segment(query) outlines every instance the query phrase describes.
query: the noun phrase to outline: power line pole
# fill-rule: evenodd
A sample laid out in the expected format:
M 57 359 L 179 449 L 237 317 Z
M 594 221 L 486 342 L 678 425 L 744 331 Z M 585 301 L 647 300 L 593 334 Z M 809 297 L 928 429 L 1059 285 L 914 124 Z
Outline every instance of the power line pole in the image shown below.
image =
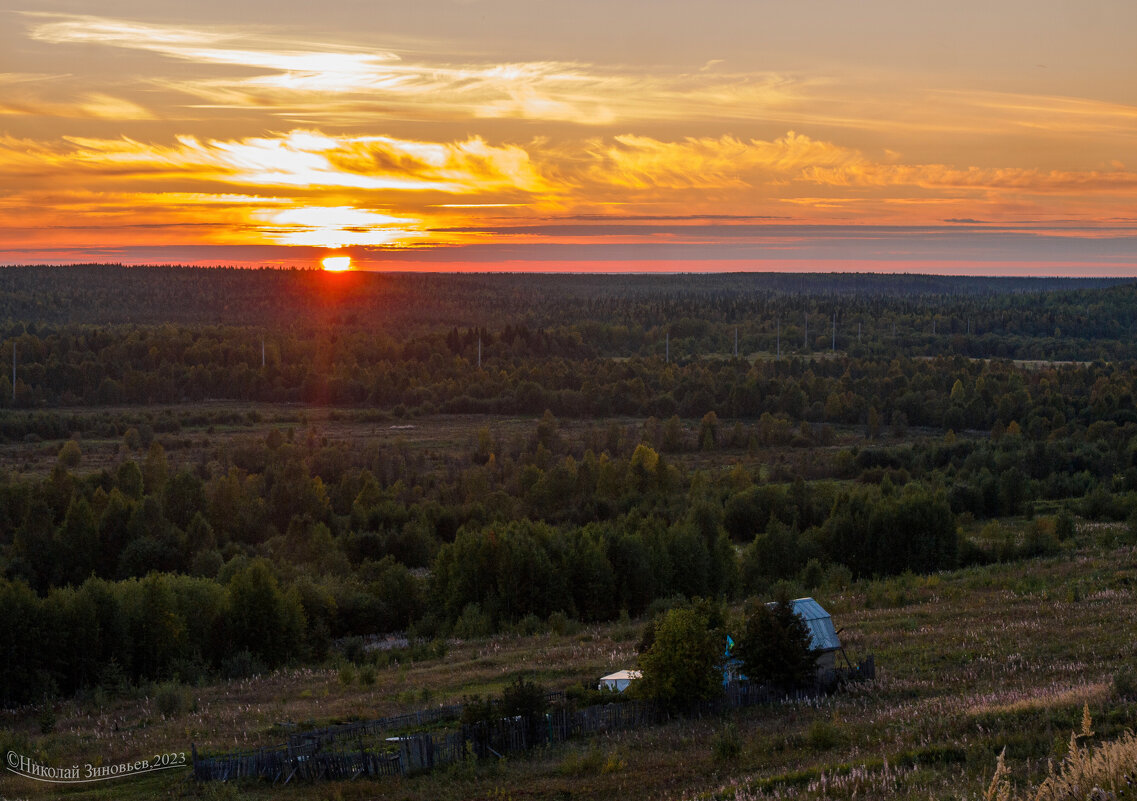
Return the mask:
M 835 352 L 836 325 L 836 312 L 834 311 L 832 319 L 832 336 L 831 351 Z
M 15 406 L 16 398 L 16 386 L 17 374 L 16 370 L 17 358 L 17 352 L 16 341 L 13 340 L 12 374 L 12 402 Z
M 777 318 L 777 323 L 776 356 L 780 360 L 780 317 Z
M 477 364 L 478 369 L 481 369 L 482 363 L 482 339 L 479 331 L 478 341 Z
M 804 322 L 803 345 L 804 349 L 808 350 L 808 311 L 806 311 L 804 315 Z
M 734 330 L 734 352 L 733 354 L 736 359 L 738 356 L 738 330 L 737 325 Z

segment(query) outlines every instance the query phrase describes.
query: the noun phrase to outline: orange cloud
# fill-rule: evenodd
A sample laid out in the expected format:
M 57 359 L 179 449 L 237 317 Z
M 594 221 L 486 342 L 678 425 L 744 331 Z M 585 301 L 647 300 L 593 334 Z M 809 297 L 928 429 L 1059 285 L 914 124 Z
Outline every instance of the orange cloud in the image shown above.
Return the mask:
M 509 191 L 532 193 L 553 191 L 553 187 L 540 175 L 524 149 L 514 145 L 494 146 L 477 137 L 454 143 L 419 142 L 380 136 L 333 136 L 311 131 L 296 130 L 279 136 L 203 142 L 192 136 L 178 136 L 176 146 L 153 145 L 128 138 L 108 139 L 69 137 L 55 145 L 0 136 L 0 174 L 84 173 L 166 180 L 173 178 L 266 187 L 329 188 L 470 194 Z
M 10 187 L 2 202 L 11 237 L 29 237 L 15 229 L 50 228 L 64 218 L 102 236 L 141 237 L 150 242 L 175 236 L 196 241 L 321 246 L 397 247 L 470 243 L 537 220 L 585 214 L 622 217 L 636 213 L 775 216 L 792 204 L 799 222 L 932 223 L 947 217 L 1095 219 L 1137 189 L 1137 175 L 1122 168 L 1102 171 L 1051 171 L 903 163 L 896 153 L 874 159 L 857 149 L 793 132 L 772 140 L 726 136 L 667 140 L 635 134 L 557 142 L 539 139 L 523 144 L 492 144 L 477 136 L 451 143 L 297 130 L 269 136 L 205 140 L 181 135 L 167 145 L 129 139 L 67 138 L 53 142 L 0 137 L 0 183 Z M 683 224 L 674 224 L 606 234 L 613 244 L 676 236 Z M 545 228 L 523 236 L 549 239 L 559 236 Z
M 678 142 L 668 142 L 630 134 L 615 137 L 612 145 L 593 139 L 588 150 L 593 162 L 586 175 L 594 181 L 634 189 L 738 188 L 752 186 L 765 180 L 792 177 L 805 168 L 842 165 L 863 159 L 857 152 L 792 132 L 774 141 L 741 140 L 731 136 L 716 138 L 691 138 Z
M 921 165 L 904 165 L 884 164 L 862 161 L 836 167 L 811 166 L 801 172 L 802 179 L 820 184 L 845 187 L 915 187 L 946 190 L 1012 191 L 1033 194 L 1065 194 L 1110 193 L 1130 194 L 1137 189 L 1137 173 L 1118 169 L 1111 171 L 1068 171 L 1009 168 L 982 168 L 972 167 L 961 169 L 939 164 Z

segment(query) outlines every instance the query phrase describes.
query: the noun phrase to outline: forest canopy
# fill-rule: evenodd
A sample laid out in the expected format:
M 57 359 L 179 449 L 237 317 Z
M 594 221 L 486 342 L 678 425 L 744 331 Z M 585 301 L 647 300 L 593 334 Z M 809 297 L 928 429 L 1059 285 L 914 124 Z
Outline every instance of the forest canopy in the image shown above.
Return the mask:
M 0 405 L 0 609 L 0 651 L 11 655 L 0 704 L 114 682 L 228 674 L 323 659 L 336 639 L 395 631 L 464 637 L 644 614 L 676 597 L 735 599 L 774 591 L 808 591 L 861 579 L 1061 552 L 1075 533 L 1072 518 L 1137 521 L 1137 363 L 1133 362 L 1137 304 L 1133 285 L 1099 281 L 849 276 L 407 276 L 106 267 L 0 269 Z

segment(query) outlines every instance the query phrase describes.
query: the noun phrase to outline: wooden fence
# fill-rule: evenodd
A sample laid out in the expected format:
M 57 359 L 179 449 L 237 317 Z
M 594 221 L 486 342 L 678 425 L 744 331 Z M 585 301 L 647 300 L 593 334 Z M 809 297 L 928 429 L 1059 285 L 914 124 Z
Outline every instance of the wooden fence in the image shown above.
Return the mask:
M 192 746 L 193 776 L 200 781 L 258 778 L 286 784 L 292 780 L 351 779 L 425 772 L 470 758 L 482 759 L 525 751 L 534 747 L 602 733 L 656 725 L 671 718 L 671 711 L 649 701 L 628 701 L 576 709 L 566 703 L 561 692 L 547 695 L 554 707 L 542 718 L 503 717 L 462 725 L 459 731 L 384 735 L 462 717 L 461 704 L 369 721 L 361 721 L 293 734 L 285 746 L 201 757 Z M 726 684 L 721 698 L 690 705 L 683 714 L 699 717 L 721 714 L 727 710 L 771 702 L 786 696 L 770 687 L 742 682 Z M 875 665 L 871 656 L 856 667 L 820 677 L 814 686 L 798 693 L 799 697 L 812 697 L 832 689 L 842 681 L 875 679 Z

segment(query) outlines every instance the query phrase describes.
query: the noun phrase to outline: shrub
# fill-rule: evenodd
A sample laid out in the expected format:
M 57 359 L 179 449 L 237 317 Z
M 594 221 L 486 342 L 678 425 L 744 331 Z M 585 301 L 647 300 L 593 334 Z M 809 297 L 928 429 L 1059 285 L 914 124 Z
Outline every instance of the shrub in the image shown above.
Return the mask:
M 1137 671 L 1128 666 L 1123 668 L 1114 675 L 1112 685 L 1112 689 L 1115 696 L 1119 699 L 1127 701 L 1137 700 Z
M 469 639 L 489 636 L 493 630 L 493 623 L 490 615 L 483 611 L 479 604 L 472 602 L 464 607 L 460 617 L 454 624 L 452 631 L 453 636 L 462 639 Z
M 1055 519 L 1055 524 L 1054 531 L 1059 541 L 1066 541 L 1072 539 L 1076 532 L 1075 522 L 1072 513 L 1064 507 Z
M 548 622 L 549 631 L 558 635 L 568 635 L 577 633 L 581 628 L 578 622 L 567 617 L 563 612 L 557 611 L 549 615 Z
M 98 675 L 98 687 L 105 695 L 112 698 L 125 694 L 129 687 L 129 682 L 125 672 L 116 658 L 112 656 L 101 668 Z
M 606 774 L 616 773 L 626 768 L 627 765 L 626 760 L 619 756 L 618 752 L 611 752 L 608 756 L 601 769 L 601 773 Z
M 733 724 L 729 723 L 716 733 L 712 740 L 712 755 L 715 761 L 722 763 L 734 761 L 740 755 L 742 748 L 742 742 Z
M 541 633 L 544 628 L 542 622 L 537 616 L 530 613 L 523 617 L 514 627 L 516 633 L 523 636 L 532 636 Z
M 811 724 L 806 736 L 806 742 L 813 751 L 823 751 L 831 749 L 839 745 L 843 739 L 839 727 L 830 721 L 819 720 Z
M 490 720 L 493 716 L 493 710 L 492 701 L 479 695 L 463 696 L 462 709 L 460 721 L 462 725 L 471 725 Z
M 186 690 L 176 682 L 168 682 L 156 686 L 153 693 L 154 707 L 163 718 L 172 718 L 180 716 L 188 707 Z
M 239 652 L 221 661 L 220 669 L 222 676 L 227 679 L 233 679 L 248 678 L 259 674 L 264 671 L 264 665 L 247 649 Z
M 530 742 L 534 742 L 548 706 L 544 687 L 519 676 L 503 690 L 501 700 L 501 711 L 503 716 L 510 717 L 519 716 L 525 723 Z
M 570 751 L 561 762 L 557 769 L 561 775 L 572 776 L 595 775 L 601 773 L 607 764 L 604 753 L 593 744 L 588 750 L 582 753 L 575 751 Z
M 47 735 L 54 731 L 56 724 L 56 717 L 53 705 L 49 699 L 45 697 L 37 712 L 37 721 L 39 728 L 41 734 Z

